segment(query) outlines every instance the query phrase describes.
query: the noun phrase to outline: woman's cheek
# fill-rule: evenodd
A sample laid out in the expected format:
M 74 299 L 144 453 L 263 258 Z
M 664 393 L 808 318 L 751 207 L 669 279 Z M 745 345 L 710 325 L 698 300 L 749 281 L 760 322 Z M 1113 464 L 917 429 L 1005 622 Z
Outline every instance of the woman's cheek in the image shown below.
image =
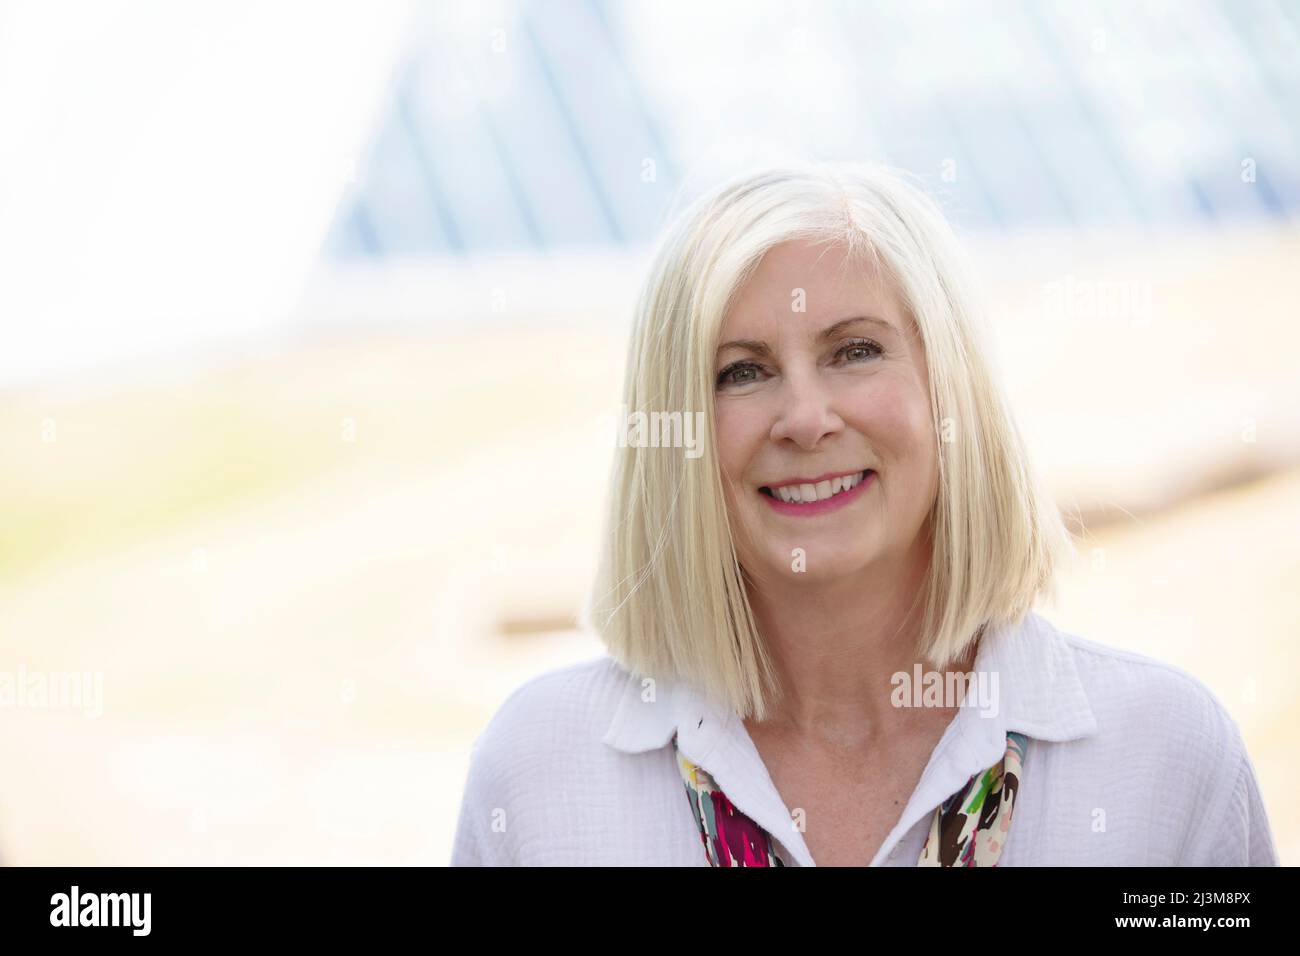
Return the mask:
M 718 459 L 725 473 L 736 483 L 742 483 L 750 455 L 748 449 L 755 446 L 753 439 L 746 431 L 747 426 L 752 430 L 752 424 L 736 411 L 729 411 L 720 407 L 715 417 L 715 433 L 718 446 Z
M 933 430 L 927 399 L 899 385 L 878 389 L 873 393 L 869 407 L 863 407 L 861 419 L 863 431 L 870 436 L 876 436 L 881 444 L 902 452 L 926 442 Z

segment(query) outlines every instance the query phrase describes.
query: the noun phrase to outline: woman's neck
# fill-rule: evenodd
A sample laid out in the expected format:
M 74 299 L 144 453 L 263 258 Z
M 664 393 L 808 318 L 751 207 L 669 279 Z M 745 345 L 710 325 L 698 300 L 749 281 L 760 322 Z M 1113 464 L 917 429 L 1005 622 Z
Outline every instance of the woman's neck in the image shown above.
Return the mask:
M 763 727 L 853 744 L 867 743 L 912 725 L 951 718 L 953 710 L 945 706 L 943 715 L 894 706 L 895 675 L 904 672 L 911 681 L 917 663 L 930 670 L 917 652 L 923 608 L 924 560 L 916 559 L 868 569 L 864 574 L 824 581 L 786 580 L 752 585 L 750 598 L 756 620 L 785 693 L 765 722 Z M 962 658 L 943 671 L 968 671 L 974 659 L 973 646 Z

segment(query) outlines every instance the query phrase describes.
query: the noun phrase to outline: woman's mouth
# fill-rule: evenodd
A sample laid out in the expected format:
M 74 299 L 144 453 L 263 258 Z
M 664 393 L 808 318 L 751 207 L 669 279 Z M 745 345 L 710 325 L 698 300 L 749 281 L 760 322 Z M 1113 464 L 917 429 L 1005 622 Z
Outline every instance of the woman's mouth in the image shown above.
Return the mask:
M 814 482 L 788 483 L 775 488 L 765 486 L 758 489 L 770 506 L 779 513 L 803 516 L 811 516 L 840 508 L 859 497 L 875 481 L 876 472 L 870 468 L 861 472 Z

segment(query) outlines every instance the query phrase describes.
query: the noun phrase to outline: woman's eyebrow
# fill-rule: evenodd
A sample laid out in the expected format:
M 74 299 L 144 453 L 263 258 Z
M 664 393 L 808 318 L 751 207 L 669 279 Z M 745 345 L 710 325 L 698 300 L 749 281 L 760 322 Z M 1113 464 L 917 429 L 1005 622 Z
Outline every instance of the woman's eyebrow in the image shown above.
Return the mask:
M 818 339 L 823 341 L 833 338 L 849 327 L 857 323 L 863 322 L 879 326 L 888 331 L 892 332 L 896 331 L 894 325 L 886 320 L 875 316 L 855 316 L 836 321 L 818 334 Z M 771 356 L 771 350 L 767 343 L 756 340 L 741 339 L 729 341 L 718 347 L 718 352 L 733 348 L 749 351 L 762 356 Z

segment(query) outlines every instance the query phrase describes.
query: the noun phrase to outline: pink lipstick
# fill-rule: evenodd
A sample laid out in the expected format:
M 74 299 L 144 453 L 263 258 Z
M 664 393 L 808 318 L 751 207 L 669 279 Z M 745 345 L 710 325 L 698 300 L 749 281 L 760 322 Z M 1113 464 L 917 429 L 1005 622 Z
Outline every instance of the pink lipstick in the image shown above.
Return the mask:
M 828 497 L 815 500 L 795 501 L 783 501 L 777 489 L 798 485 L 806 494 L 807 486 L 812 486 L 815 490 L 817 485 L 837 478 L 843 481 L 846 473 L 834 474 L 814 479 L 791 479 L 775 485 L 761 488 L 760 492 L 767 503 L 778 513 L 803 517 L 809 517 L 827 513 L 844 507 L 861 497 L 875 481 L 876 472 L 870 468 L 860 473 L 847 473 L 850 477 L 859 474 L 863 476 L 853 487 L 833 493 Z

